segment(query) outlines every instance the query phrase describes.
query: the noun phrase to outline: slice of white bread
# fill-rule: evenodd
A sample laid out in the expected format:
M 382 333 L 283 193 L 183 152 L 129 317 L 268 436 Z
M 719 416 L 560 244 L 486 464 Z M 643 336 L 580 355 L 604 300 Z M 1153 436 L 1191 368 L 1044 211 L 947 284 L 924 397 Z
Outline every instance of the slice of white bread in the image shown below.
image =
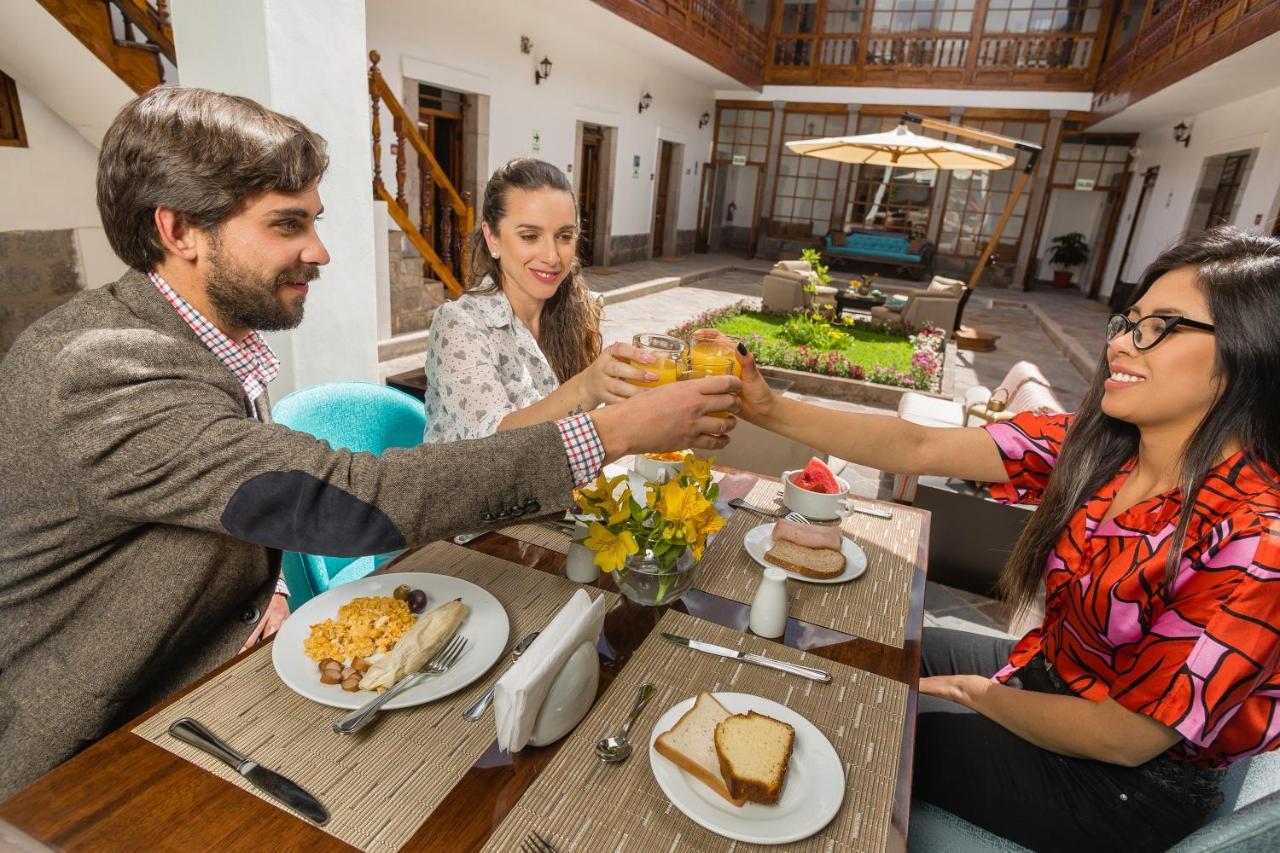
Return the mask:
M 846 560 L 842 551 L 828 548 L 810 548 L 787 541 L 775 541 L 773 547 L 764 554 L 766 561 L 787 570 L 817 579 L 828 579 L 836 577 L 845 572 Z
M 714 739 L 720 770 L 732 798 L 768 805 L 776 804 L 780 797 L 787 773 L 795 735 L 793 726 L 753 711 L 748 713 L 729 716 L 716 725 Z
M 715 731 L 718 724 L 732 715 L 708 693 L 700 692 L 692 708 L 681 717 L 672 728 L 658 737 L 654 743 L 657 751 L 736 806 L 741 806 L 744 800 L 732 797 L 720 770 L 720 763 L 715 744 Z

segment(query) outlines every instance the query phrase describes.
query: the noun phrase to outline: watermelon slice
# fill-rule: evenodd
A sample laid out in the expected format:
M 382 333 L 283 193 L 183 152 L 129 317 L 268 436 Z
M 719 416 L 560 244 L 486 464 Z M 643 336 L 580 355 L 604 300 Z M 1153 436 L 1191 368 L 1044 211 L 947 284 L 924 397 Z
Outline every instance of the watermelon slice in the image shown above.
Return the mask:
M 819 459 L 814 456 L 803 470 L 795 473 L 792 478 L 793 483 L 799 487 L 806 490 L 826 494 L 835 494 L 840 491 L 840 487 L 833 473 L 828 466 Z

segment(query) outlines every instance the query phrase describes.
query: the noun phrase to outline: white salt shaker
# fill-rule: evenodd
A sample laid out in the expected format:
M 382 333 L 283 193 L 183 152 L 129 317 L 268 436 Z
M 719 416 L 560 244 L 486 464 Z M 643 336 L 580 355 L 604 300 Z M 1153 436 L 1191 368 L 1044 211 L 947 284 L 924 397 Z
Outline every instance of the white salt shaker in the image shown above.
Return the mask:
M 593 583 L 599 575 L 599 569 L 594 560 L 595 552 L 583 545 L 571 541 L 566 559 L 565 568 L 566 576 L 569 580 L 580 583 Z M 584 538 L 588 535 L 588 527 L 586 523 L 577 521 L 571 539 L 576 540 Z
M 758 636 L 769 638 L 781 637 L 785 632 L 787 620 L 787 591 L 786 587 L 787 575 L 781 568 L 770 567 L 765 569 L 756 591 L 750 610 L 749 623 L 750 630 Z

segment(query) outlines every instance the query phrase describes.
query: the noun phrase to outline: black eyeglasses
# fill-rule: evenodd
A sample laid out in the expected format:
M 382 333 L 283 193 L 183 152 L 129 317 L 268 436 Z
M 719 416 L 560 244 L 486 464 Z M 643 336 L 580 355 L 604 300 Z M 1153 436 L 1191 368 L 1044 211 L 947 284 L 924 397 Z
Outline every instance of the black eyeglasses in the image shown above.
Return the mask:
M 1180 326 L 1211 332 L 1216 331 L 1213 325 L 1175 315 L 1152 315 L 1133 321 L 1121 313 L 1110 316 L 1105 336 L 1109 342 L 1131 330 L 1135 348 L 1139 350 L 1147 350 L 1157 345 L 1175 329 Z

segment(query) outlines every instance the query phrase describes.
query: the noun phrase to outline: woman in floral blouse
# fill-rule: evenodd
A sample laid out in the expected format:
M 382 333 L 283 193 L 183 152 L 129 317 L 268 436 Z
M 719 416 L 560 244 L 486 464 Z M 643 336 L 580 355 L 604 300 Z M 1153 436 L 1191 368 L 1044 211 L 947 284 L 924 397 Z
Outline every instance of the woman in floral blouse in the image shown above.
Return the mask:
M 1089 391 L 1075 415 L 1019 415 L 1009 422 L 971 429 L 931 429 L 882 416 L 839 413 L 773 395 L 745 357 L 743 417 L 858 463 L 907 474 L 938 474 L 990 482 L 997 499 L 1038 504 L 1006 566 L 999 586 L 1012 603 L 1026 609 L 1045 591 L 1044 623 L 1017 642 L 957 631 L 925 628 L 913 794 L 1035 850 L 1162 850 L 1194 829 L 1220 801 L 1221 769 L 1231 762 L 1280 746 L 1280 484 L 1280 241 L 1223 227 L 1185 240 L 1159 257 L 1144 274 L 1135 304 L 1109 321 L 1106 348 Z
M 496 171 L 485 188 L 480 225 L 471 236 L 471 267 L 468 290 L 459 298 L 436 309 L 429 336 L 426 363 L 426 441 L 448 441 L 484 437 L 500 431 L 552 420 L 629 397 L 645 389 L 626 383 L 627 378 L 656 380 L 657 375 L 630 365 L 628 359 L 650 362 L 653 358 L 619 342 L 601 351 L 600 307 L 590 293 L 577 265 L 578 211 L 572 185 L 558 168 L 543 161 L 522 157 Z

